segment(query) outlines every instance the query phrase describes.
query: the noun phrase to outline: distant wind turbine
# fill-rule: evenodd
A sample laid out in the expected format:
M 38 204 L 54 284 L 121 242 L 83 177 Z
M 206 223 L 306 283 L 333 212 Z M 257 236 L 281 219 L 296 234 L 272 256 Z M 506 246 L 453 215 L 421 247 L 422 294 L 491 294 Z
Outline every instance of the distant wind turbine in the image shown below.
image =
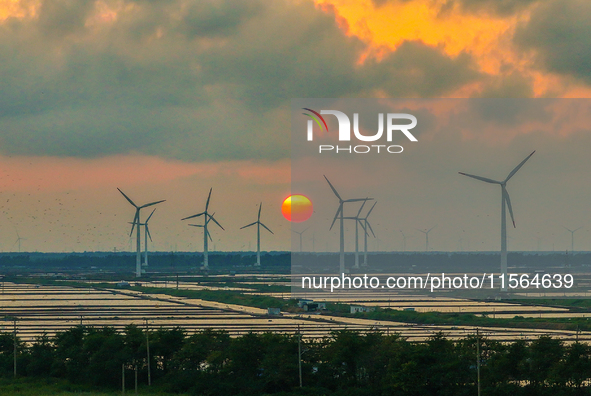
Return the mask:
M 13 245 L 11 246 L 13 247 L 17 244 L 18 244 L 18 248 L 19 254 L 21 251 L 21 241 L 26 240 L 26 238 L 21 238 L 15 226 L 16 235 L 17 233 L 17 238 Z
M 501 186 L 502 190 L 501 224 L 501 272 L 504 277 L 506 285 L 508 281 L 507 276 L 507 244 L 506 221 L 506 208 L 508 208 L 514 226 L 515 228 L 515 223 L 510 198 L 506 188 L 506 184 L 525 163 L 535 152 L 534 151 L 529 155 L 511 171 L 504 181 L 498 181 L 491 179 L 460 172 L 460 174 L 482 181 L 493 184 L 497 184 Z M 501 291 L 507 291 L 506 286 Z
M 137 223 L 136 244 L 136 277 L 141 277 L 142 268 L 141 267 L 141 249 L 140 224 L 140 210 L 147 207 L 166 201 L 162 200 L 153 202 L 143 205 L 139 206 L 134 203 L 131 199 L 118 188 L 117 188 L 130 204 L 135 207 L 136 211 L 135 213 L 131 231 L 130 232 L 130 237 L 133 233 L 134 228 Z
M 148 238 L 152 241 L 151 235 L 149 231 L 148 222 L 154 213 L 156 209 L 153 209 L 153 210 L 149 216 L 144 223 L 139 223 L 138 227 L 139 226 L 144 226 L 145 233 L 144 238 L 145 243 L 144 246 L 144 266 L 148 267 Z
M 206 203 L 205 209 L 203 212 L 190 216 L 186 217 L 180 220 L 184 220 L 198 217 L 204 215 L 204 220 L 203 225 L 198 225 L 190 224 L 191 226 L 200 227 L 204 227 L 204 260 L 203 265 L 204 269 L 208 269 L 208 238 L 211 239 L 211 236 L 208 230 L 208 225 L 211 220 L 216 224 L 223 230 L 225 229 L 214 219 L 213 214 L 209 214 L 208 209 L 212 191 L 211 187 L 209 193 Z
M 574 251 L 574 233 L 584 227 L 582 226 L 574 230 L 572 230 L 564 226 L 562 227 L 564 228 L 571 233 L 571 253 L 575 252 Z
M 355 264 L 352 268 L 359 269 L 359 231 L 359 225 L 361 225 L 364 230 L 364 233 L 367 235 L 367 228 L 363 222 L 360 216 L 362 210 L 366 202 L 367 201 L 363 201 L 362 205 L 361 205 L 357 214 L 355 217 L 343 217 L 343 219 L 348 220 L 355 220 Z M 367 242 L 367 238 L 365 240 L 367 244 Z
M 399 230 L 403 237 L 403 251 L 406 251 L 406 239 L 407 237 L 402 230 Z
M 344 244 L 344 209 L 343 207 L 345 203 L 354 202 L 358 202 L 370 200 L 373 200 L 373 198 L 369 198 L 353 199 L 343 200 L 326 176 L 324 176 L 329 185 L 333 192 L 339 200 L 339 206 L 329 230 L 331 230 L 338 217 L 340 220 L 340 250 L 339 273 L 345 273 Z
M 309 227 L 300 232 L 296 231 L 292 229 L 292 233 L 293 232 L 299 235 L 299 251 L 302 252 L 302 237 L 303 233 L 309 229 Z
M 260 221 L 262 205 L 262 201 L 259 206 L 257 221 L 244 226 L 239 229 L 243 229 L 251 226 L 256 224 L 257 226 L 257 262 L 254 266 L 260 266 L 260 226 L 262 226 L 266 229 L 273 234 L 274 234 L 269 228 L 262 223 Z
M 428 235 L 429 237 L 429 232 L 435 228 L 435 226 L 434 225 L 431 229 L 424 231 L 426 230 L 416 229 L 419 231 L 425 234 L 426 239 L 425 250 L 426 251 L 428 252 L 429 250 L 429 240 Z
M 376 236 L 368 220 L 368 218 L 377 203 L 377 200 L 372 206 L 364 218 L 359 218 L 362 223 L 364 227 L 365 232 L 364 235 L 364 261 L 363 266 L 367 266 L 368 264 L 367 256 L 368 250 L 368 239 L 367 241 L 368 233 L 367 231 L 368 227 L 374 237 L 375 238 Z

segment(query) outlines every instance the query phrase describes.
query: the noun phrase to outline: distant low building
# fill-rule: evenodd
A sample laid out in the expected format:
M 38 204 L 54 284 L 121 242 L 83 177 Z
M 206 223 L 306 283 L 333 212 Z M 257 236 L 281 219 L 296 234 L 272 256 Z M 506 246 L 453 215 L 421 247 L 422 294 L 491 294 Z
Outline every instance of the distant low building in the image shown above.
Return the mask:
M 267 308 L 268 315 L 278 316 L 281 315 L 281 311 L 280 308 Z
M 371 312 L 375 311 L 375 307 L 356 306 L 350 306 L 350 313 L 355 314 L 353 313 L 366 312 Z
M 304 306 L 314 302 L 313 300 L 305 299 L 300 299 L 298 302 L 298 307 L 300 308 L 304 308 Z
M 123 281 L 118 282 L 117 285 L 118 288 L 130 287 L 130 286 L 129 282 L 125 281 L 121 280 Z
M 324 302 L 314 302 L 313 300 L 301 299 L 303 300 L 299 300 L 298 305 L 300 309 L 301 307 L 304 311 L 309 312 L 314 312 L 320 310 L 326 310 L 326 303 Z

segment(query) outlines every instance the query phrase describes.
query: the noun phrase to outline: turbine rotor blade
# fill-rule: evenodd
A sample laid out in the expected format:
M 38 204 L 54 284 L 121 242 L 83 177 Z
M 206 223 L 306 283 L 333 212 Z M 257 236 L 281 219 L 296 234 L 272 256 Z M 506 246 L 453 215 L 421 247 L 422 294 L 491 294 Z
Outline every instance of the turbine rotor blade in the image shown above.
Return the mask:
M 325 175 L 323 175 L 326 180 L 331 188 L 333 192 L 341 202 L 343 201 L 342 199 L 336 190 Z
M 243 229 L 249 227 L 258 223 L 259 222 L 254 222 L 252 223 L 247 225 L 240 228 L 241 229 Z
M 258 223 L 266 229 L 273 234 L 274 234 L 269 228 L 262 223 Z
M 159 201 L 153 202 L 140 206 L 139 209 L 147 207 L 163 202 L 167 201 L 165 200 L 161 200 Z
M 358 223 L 360 224 L 363 229 L 365 234 L 369 235 L 369 233 L 367 231 L 367 227 L 365 226 L 365 222 L 360 219 L 357 219 Z
M 355 202 L 366 201 L 375 200 L 372 198 L 364 198 L 362 199 L 350 199 L 342 201 L 344 203 L 351 202 Z
M 212 188 L 210 188 L 209 194 L 207 199 L 206 204 L 205 212 L 207 212 L 207 211 L 209 204 L 212 191 Z
M 136 211 L 132 225 L 132 227 L 130 233 L 130 238 L 133 233 L 134 228 L 137 222 L 138 224 L 139 222 L 139 207 Z
M 358 212 L 357 216 L 358 218 L 364 206 L 367 201 L 368 200 L 364 200 Z
M 513 223 L 514 228 L 516 228 L 513 212 L 511 203 L 509 195 L 505 187 L 503 185 L 502 192 L 503 190 L 503 195 L 507 204 L 507 206 L 509 210 L 510 216 Z
M 205 227 L 203 225 L 189 224 L 188 223 L 189 226 L 198 227 Z
M 147 224 L 149 220 L 152 216 L 154 213 L 156 209 L 157 208 L 153 209 L 153 210 L 149 216 L 146 220 L 145 223 Z
M 366 220 L 365 221 L 365 222 L 370 230 L 373 236 L 376 237 L 374 232 L 372 228 L 370 223 Z
M 262 208 L 262 201 L 259 206 L 258 217 L 257 221 L 260 221 L 260 217 Z
M 339 215 L 343 209 L 343 203 L 341 202 L 333 220 L 333 221 L 329 229 L 330 231 L 334 225 L 334 224 L 339 216 Z
M 213 241 L 213 240 L 208 230 L 207 233 L 208 238 L 209 236 L 210 241 L 214 242 Z
M 457 172 L 460 174 L 466 176 L 482 181 L 489 183 L 496 184 L 501 184 L 501 182 L 491 179 L 474 175 L 469 174 L 461 172 Z
M 370 209 L 366 216 L 365 215 L 365 219 L 367 219 L 375 206 L 377 203 L 377 201 L 375 201 L 373 205 Z
M 202 215 L 206 214 L 206 212 L 203 212 L 190 216 L 180 219 L 182 220 L 180 221 L 193 218 L 198 217 Z
M 122 195 L 127 199 L 127 201 L 131 204 L 137 209 L 138 207 L 131 199 L 118 188 L 117 188 Z
M 506 183 L 525 163 L 535 152 L 534 150 L 530 155 L 529 155 L 518 165 L 511 171 L 507 177 L 504 182 Z
M 215 220 L 216 219 L 212 216 L 216 213 L 211 214 L 213 215 L 208 215 L 210 220 L 213 220 L 222 230 L 226 230 Z
M 147 224 L 147 222 L 144 226 L 146 227 L 146 231 L 151 242 L 152 242 L 152 238 L 150 233 L 149 228 Z

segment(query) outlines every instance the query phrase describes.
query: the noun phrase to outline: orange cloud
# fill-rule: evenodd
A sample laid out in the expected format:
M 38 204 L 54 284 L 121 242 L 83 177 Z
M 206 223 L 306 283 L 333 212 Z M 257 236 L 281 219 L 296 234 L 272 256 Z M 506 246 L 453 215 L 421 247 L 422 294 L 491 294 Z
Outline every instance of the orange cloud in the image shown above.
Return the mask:
M 251 184 L 285 183 L 289 181 L 290 170 L 288 161 L 282 161 L 276 164 L 261 165 L 250 161 L 240 161 L 213 163 L 188 163 L 147 156 L 113 156 L 96 159 L 87 159 L 44 157 L 0 157 L 0 189 L 6 192 L 31 192 L 40 191 L 44 192 L 86 189 L 114 188 L 114 186 L 134 186 L 148 184 L 157 184 L 195 176 L 206 178 L 225 176 L 234 176 Z
M 3 21 L 9 18 L 18 18 L 31 17 L 36 15 L 36 11 L 40 5 L 40 1 L 20 0 L 0 0 L 0 21 Z
M 492 12 L 469 12 L 457 5 L 449 7 L 450 2 L 446 0 L 426 0 L 390 1 L 376 7 L 372 0 L 353 1 L 343 0 L 316 0 L 317 4 L 321 9 L 334 12 L 338 19 L 345 19 L 338 24 L 348 35 L 358 37 L 368 44 L 368 49 L 359 62 L 363 62 L 368 56 L 380 59 L 389 52 L 394 51 L 405 41 L 418 40 L 428 45 L 439 48 L 452 58 L 464 52 L 470 54 L 482 72 L 488 74 L 493 81 L 481 81 L 465 86 L 449 95 L 453 97 L 468 97 L 480 94 L 487 84 L 498 82 L 495 78 L 510 76 L 516 72 L 531 81 L 533 96 L 574 97 L 589 97 L 591 90 L 580 83 L 566 77 L 542 73 L 534 69 L 531 55 L 515 48 L 513 44 L 513 35 L 518 25 L 528 21 L 531 16 L 532 7 L 524 7 L 513 14 L 501 16 Z

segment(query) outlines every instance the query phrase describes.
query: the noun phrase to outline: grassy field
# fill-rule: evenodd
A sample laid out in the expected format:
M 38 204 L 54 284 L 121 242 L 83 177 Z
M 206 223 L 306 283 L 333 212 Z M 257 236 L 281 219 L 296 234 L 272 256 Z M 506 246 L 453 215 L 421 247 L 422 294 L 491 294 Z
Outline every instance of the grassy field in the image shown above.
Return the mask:
M 73 395 L 96 396 L 105 396 L 122 395 L 121 390 L 114 390 L 110 392 L 98 391 L 91 388 L 79 385 L 73 385 L 65 381 L 52 378 L 42 379 L 20 378 L 14 379 L 0 378 L 0 395 L 42 396 L 68 396 Z M 142 395 L 163 396 L 171 396 L 174 394 L 159 391 L 158 389 L 148 388 L 144 388 L 139 389 L 138 394 Z M 126 389 L 126 395 L 134 395 L 135 393 L 133 389 Z M 175 396 L 183 396 L 183 394 L 175 394 Z

